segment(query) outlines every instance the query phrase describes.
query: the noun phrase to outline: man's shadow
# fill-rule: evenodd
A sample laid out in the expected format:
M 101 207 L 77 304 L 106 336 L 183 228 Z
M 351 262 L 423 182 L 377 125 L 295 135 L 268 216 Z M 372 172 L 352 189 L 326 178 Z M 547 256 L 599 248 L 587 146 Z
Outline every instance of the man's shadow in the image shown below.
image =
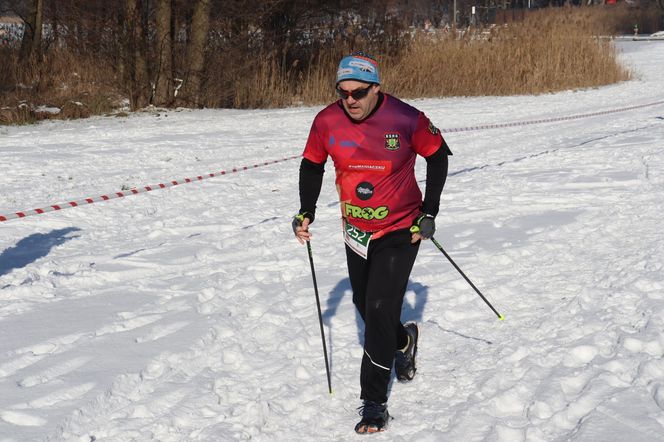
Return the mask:
M 17 242 L 15 246 L 7 248 L 0 255 L 0 276 L 10 273 L 12 270 L 22 268 L 49 254 L 51 249 L 79 236 L 66 236 L 71 233 L 82 230 L 75 227 L 70 227 L 45 233 L 36 233 L 28 236 Z
M 423 313 L 428 297 L 428 287 L 417 282 L 409 281 L 403 303 L 401 317 L 402 323 L 411 322 L 421 322 L 423 317 Z M 336 284 L 328 297 L 326 307 L 322 314 L 323 321 L 327 328 L 329 334 L 327 338 L 329 345 L 329 357 L 330 369 L 332 366 L 332 357 L 333 351 L 332 344 L 332 333 L 331 320 L 335 315 L 344 297 L 347 297 L 352 304 L 352 290 L 349 278 L 344 278 Z M 355 314 L 358 342 L 362 348 L 364 345 L 364 322 L 353 304 L 353 310 Z

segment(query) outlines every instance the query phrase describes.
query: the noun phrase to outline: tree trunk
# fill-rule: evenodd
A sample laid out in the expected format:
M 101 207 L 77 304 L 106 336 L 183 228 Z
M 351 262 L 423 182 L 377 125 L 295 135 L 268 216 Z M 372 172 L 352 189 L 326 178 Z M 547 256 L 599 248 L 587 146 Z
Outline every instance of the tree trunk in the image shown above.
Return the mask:
M 191 28 L 191 39 L 188 46 L 187 55 L 187 65 L 189 69 L 186 89 L 187 93 L 187 97 L 193 106 L 202 106 L 202 101 L 201 90 L 204 66 L 205 62 L 205 51 L 209 32 L 211 4 L 211 0 L 197 0 L 194 9 Z
M 58 15 L 57 0 L 51 0 L 50 4 L 51 10 L 51 15 L 53 38 L 52 42 L 57 50 L 60 46 L 59 19 Z
M 42 30 L 43 16 L 43 0 L 30 0 L 28 4 L 28 13 L 24 20 L 25 23 L 20 55 L 23 61 L 34 61 L 36 55 L 41 53 Z
M 116 61 L 118 76 L 120 84 L 128 84 L 130 77 L 127 66 L 127 55 L 129 44 L 128 32 L 126 16 L 126 9 L 122 9 L 122 7 L 118 7 L 118 11 L 116 19 L 116 23 L 118 35 L 118 40 L 116 48 L 117 52 L 116 53 L 117 60 Z
M 145 41 L 142 15 L 142 0 L 127 0 L 127 27 L 131 49 L 130 53 L 131 59 L 131 100 L 132 109 L 138 109 L 146 107 L 149 101 L 150 92 L 147 62 L 145 47 Z
M 156 0 L 156 33 L 157 31 L 156 46 L 157 53 L 156 62 L 156 87 L 154 104 L 160 106 L 168 106 L 172 104 L 173 98 L 173 53 L 172 49 L 173 33 L 173 0 Z

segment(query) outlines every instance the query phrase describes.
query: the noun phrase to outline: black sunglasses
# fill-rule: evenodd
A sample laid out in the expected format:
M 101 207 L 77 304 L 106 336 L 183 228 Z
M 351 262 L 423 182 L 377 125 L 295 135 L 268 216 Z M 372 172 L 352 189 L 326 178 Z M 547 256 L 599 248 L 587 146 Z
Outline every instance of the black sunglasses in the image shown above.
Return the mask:
M 352 91 L 347 91 L 340 88 L 336 86 L 336 91 L 338 95 L 341 99 L 346 100 L 350 97 L 357 101 L 367 96 L 373 84 L 370 84 L 369 86 L 363 89 L 359 89 Z

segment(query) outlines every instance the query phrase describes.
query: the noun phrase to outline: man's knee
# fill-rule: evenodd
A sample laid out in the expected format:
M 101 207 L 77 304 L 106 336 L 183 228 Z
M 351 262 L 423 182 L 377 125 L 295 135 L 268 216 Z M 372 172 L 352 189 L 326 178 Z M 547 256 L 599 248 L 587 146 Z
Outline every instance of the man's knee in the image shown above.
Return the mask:
M 379 299 L 377 300 L 373 300 L 366 305 L 365 309 L 365 313 L 369 316 L 374 316 L 383 317 L 390 313 L 390 307 L 388 303 L 383 299 Z

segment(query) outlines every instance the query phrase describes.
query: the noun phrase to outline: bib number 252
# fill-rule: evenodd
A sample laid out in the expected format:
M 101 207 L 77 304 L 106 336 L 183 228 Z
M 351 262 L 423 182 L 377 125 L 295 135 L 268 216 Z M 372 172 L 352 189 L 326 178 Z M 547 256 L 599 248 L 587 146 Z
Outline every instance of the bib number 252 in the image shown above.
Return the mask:
M 344 220 L 344 239 L 346 244 L 356 253 L 366 259 L 368 254 L 368 248 L 371 238 L 371 233 L 363 231 L 350 224 Z

